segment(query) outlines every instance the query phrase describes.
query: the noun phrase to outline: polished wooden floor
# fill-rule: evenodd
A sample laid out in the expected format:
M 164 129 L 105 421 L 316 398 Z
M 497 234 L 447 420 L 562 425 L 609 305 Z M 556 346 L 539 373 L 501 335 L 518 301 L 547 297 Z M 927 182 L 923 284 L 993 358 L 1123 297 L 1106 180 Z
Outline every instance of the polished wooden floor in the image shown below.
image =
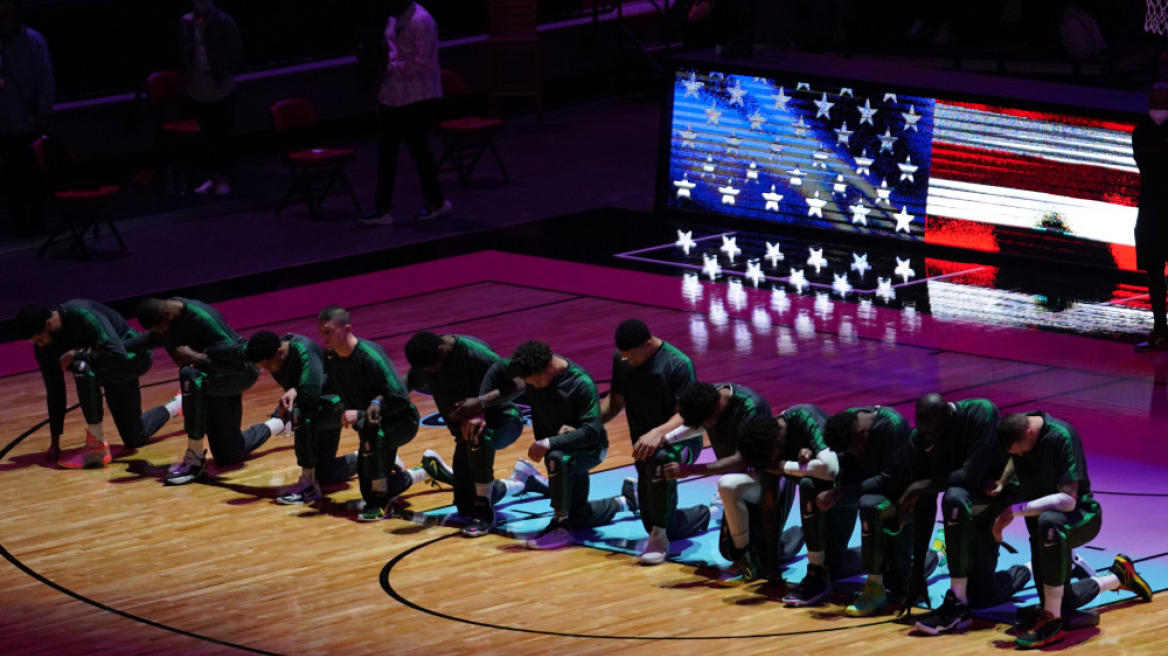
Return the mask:
M 0 463 L 0 546 L 7 561 L 0 564 L 0 654 L 475 653 L 829 653 L 980 653 L 1012 647 L 1001 626 L 981 624 L 960 635 L 924 639 L 890 618 L 846 619 L 838 602 L 818 609 L 788 609 L 756 590 L 712 587 L 707 572 L 675 564 L 643 569 L 629 556 L 587 548 L 531 553 L 501 534 L 468 541 L 451 528 L 395 519 L 373 524 L 356 523 L 344 504 L 358 497 L 355 484 L 333 494 L 320 509 L 277 506 L 272 499 L 297 475 L 290 437 L 274 437 L 252 459 L 201 484 L 165 488 L 159 478 L 185 446 L 180 423 L 172 422 L 154 442 L 101 471 L 63 471 L 45 466 L 40 456 L 48 442 L 39 374 L 29 373 L 0 378 L 0 449 L 10 447 Z M 732 315 L 723 323 L 687 308 L 676 279 L 652 280 L 638 273 L 627 284 L 644 291 L 651 282 L 680 292 L 669 300 L 648 293 L 641 303 L 628 287 L 534 276 L 530 286 L 496 272 L 483 280 L 418 295 L 397 291 L 353 309 L 357 333 L 380 341 L 404 372 L 403 344 L 416 329 L 476 334 L 505 354 L 526 339 L 543 339 L 590 370 L 606 390 L 613 327 L 634 315 L 693 356 L 703 380 L 732 380 L 759 389 L 777 410 L 795 402 L 815 402 L 830 411 L 867 403 L 893 404 L 906 410 L 921 393 L 938 390 L 959 396 L 990 396 L 1007 410 L 1052 403 L 1128 423 L 1125 438 L 1144 446 L 1161 443 L 1163 419 L 1149 409 L 1147 388 L 1157 395 L 1152 379 L 1123 364 L 1046 363 L 981 355 L 1010 334 L 958 329 L 898 322 L 899 338 L 890 340 L 883 324 L 839 334 L 832 326 L 857 306 L 838 303 L 835 319 L 799 329 L 795 311 L 767 325 Z M 1106 607 L 1100 627 L 1076 632 L 1061 647 L 1093 654 L 1161 654 L 1168 650 L 1168 604 L 1162 596 L 1152 603 Z M 164 402 L 176 392 L 175 369 L 160 351 L 157 365 L 144 379 L 145 404 Z M 449 455 L 452 439 L 444 429 L 424 427 L 400 455 L 413 465 L 428 447 Z M 245 397 L 245 421 L 261 421 L 279 394 L 267 374 Z M 404 496 L 403 514 L 449 505 L 450 491 L 414 488 Z M 611 424 L 608 467 L 630 464 L 628 431 L 621 417 Z M 315 334 L 315 320 L 308 313 L 271 325 L 237 324 L 246 335 L 261 327 Z M 66 440 L 79 441 L 84 428 L 76 411 L 69 413 Z M 500 453 L 496 471 L 504 476 L 522 448 Z M 1148 506 L 1148 524 L 1166 524 L 1163 504 Z M 426 396 L 414 398 L 424 413 L 434 408 Z M 943 334 L 953 350 L 927 342 Z M 351 432 L 341 448 L 356 449 Z

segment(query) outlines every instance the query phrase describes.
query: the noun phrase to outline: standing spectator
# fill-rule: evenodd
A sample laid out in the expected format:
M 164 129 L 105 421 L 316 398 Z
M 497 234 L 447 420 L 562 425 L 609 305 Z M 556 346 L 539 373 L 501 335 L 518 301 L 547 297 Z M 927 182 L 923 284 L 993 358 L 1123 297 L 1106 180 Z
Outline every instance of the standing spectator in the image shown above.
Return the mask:
M 412 0 L 390 0 L 390 13 L 385 30 L 387 62 L 379 89 L 377 185 L 373 210 L 359 220 L 364 225 L 377 226 L 393 224 L 393 196 L 397 170 L 399 146 L 404 142 L 417 167 L 425 205 L 414 217 L 419 220 L 435 219 L 452 212 L 452 204 L 446 200 L 438 179 L 437 164 L 428 142 L 430 129 L 436 118 L 438 101 L 442 97 L 441 74 L 438 59 L 438 32 L 436 22 L 425 9 Z
M 201 163 L 209 178 L 195 189 L 195 193 L 225 195 L 230 193 L 230 166 L 232 157 L 230 138 L 236 96 L 234 74 L 243 57 L 243 44 L 237 25 L 230 15 L 214 6 L 213 0 L 192 0 L 193 11 L 183 15 L 180 20 L 179 39 L 188 85 L 187 90 L 199 128 L 203 146 Z
M 1135 233 L 1137 266 L 1147 273 L 1149 297 L 1153 318 L 1153 329 L 1145 341 L 1137 344 L 1136 351 L 1168 350 L 1168 313 L 1166 309 L 1166 295 L 1168 291 L 1164 273 L 1165 264 L 1168 258 L 1168 194 L 1163 187 L 1163 181 L 1168 178 L 1168 82 L 1154 84 L 1150 91 L 1148 115 L 1142 117 L 1132 134 L 1133 154 L 1140 172 L 1141 184 Z
M 0 163 L 0 191 L 4 195 L 9 217 L 9 230 L 15 234 L 25 236 L 39 233 L 43 228 L 43 182 L 30 146 L 47 127 L 55 96 L 55 82 L 47 43 L 40 33 L 24 25 L 21 20 L 21 0 L 0 0 Z

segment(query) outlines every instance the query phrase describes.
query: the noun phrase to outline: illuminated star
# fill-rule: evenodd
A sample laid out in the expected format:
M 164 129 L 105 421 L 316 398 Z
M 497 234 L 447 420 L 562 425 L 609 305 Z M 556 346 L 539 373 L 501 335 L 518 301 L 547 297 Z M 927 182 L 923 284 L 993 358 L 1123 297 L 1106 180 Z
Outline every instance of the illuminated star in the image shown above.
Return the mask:
M 878 203 L 883 202 L 890 205 L 890 198 L 891 190 L 888 186 L 885 178 L 881 183 L 881 187 L 877 189 Z
M 833 274 L 833 291 L 844 297 L 854 289 L 847 279 L 847 273 L 844 274 Z
M 785 95 L 784 87 L 780 86 L 778 94 L 770 96 L 774 99 L 774 109 L 782 111 L 786 111 L 786 105 L 792 99 Z
M 894 275 L 902 277 L 905 283 L 911 278 L 915 277 L 915 271 L 910 266 L 910 259 L 902 259 L 896 256 L 897 265 L 894 271 Z
M 886 303 L 893 301 L 896 297 L 895 291 L 892 287 L 892 278 L 878 278 L 877 285 L 877 289 L 875 295 Z
M 692 125 L 687 124 L 686 129 L 679 132 L 682 139 L 682 147 L 694 147 L 698 133 L 692 129 Z
M 683 98 L 690 97 L 698 97 L 698 91 L 704 87 L 704 83 L 697 80 L 696 77 L 696 72 L 691 72 L 689 79 L 682 82 L 686 90 Z
M 739 254 L 743 251 L 736 245 L 736 237 L 728 237 L 724 235 L 722 237 L 722 245 L 720 250 L 726 254 L 731 261 Z
M 897 164 L 901 172 L 900 181 L 908 180 L 911 183 L 915 183 L 914 174 L 918 170 L 919 166 L 911 164 L 911 156 L 906 156 L 906 162 Z
M 742 139 L 737 137 L 735 132 L 732 132 L 731 136 L 724 138 L 727 144 L 726 149 L 727 154 L 733 153 L 738 154 L 738 149 L 742 142 Z
M 852 221 L 853 225 L 860 224 L 867 226 L 867 217 L 871 210 L 864 205 L 862 200 L 851 206 L 849 208 L 852 213 Z
M 747 91 L 743 88 L 742 88 L 740 79 L 735 78 L 735 84 L 728 91 L 731 97 L 729 105 L 744 105 L 743 97 L 746 95 Z
M 868 262 L 868 254 L 858 255 L 860 254 L 853 253 L 853 262 L 851 265 L 851 270 L 858 272 L 861 278 L 862 279 L 866 271 L 872 269 Z
M 889 92 L 884 94 L 883 101 L 887 102 L 898 103 L 897 94 Z
M 759 171 L 755 162 L 751 162 L 746 173 L 746 179 L 748 183 L 751 182 L 758 184 Z
M 769 242 L 765 242 L 766 250 L 765 260 L 766 259 L 770 260 L 772 268 L 776 267 L 778 261 L 786 259 L 785 257 L 781 252 L 779 242 L 772 244 Z
M 680 230 L 677 231 L 678 238 L 674 245 L 683 249 L 684 254 L 688 256 L 690 251 L 697 243 L 692 238 L 693 231 L 684 232 Z
M 890 132 L 890 128 L 886 128 L 886 132 L 882 135 L 877 135 L 881 142 L 881 152 L 887 150 L 891 152 L 895 143 L 898 139 L 897 137 L 893 137 Z
M 860 125 L 866 122 L 870 125 L 874 126 L 873 118 L 877 111 L 878 110 L 871 107 L 869 99 L 865 99 L 865 106 L 857 108 L 861 115 Z
M 805 277 L 803 270 L 797 270 L 792 268 L 787 282 L 795 288 L 798 293 L 802 293 L 803 289 L 809 284 Z
M 719 119 L 723 112 L 717 108 L 716 103 L 712 103 L 711 107 L 707 108 L 704 110 L 707 116 L 707 124 L 719 125 Z
M 827 98 L 826 92 L 824 92 L 821 100 L 815 101 L 814 102 L 818 109 L 816 118 L 824 117 L 830 120 L 830 110 L 834 105 L 834 103 L 829 102 Z
M 716 164 L 713 159 L 712 156 L 708 156 L 706 162 L 702 164 L 702 177 L 712 176 L 716 168 Z
M 845 120 L 842 124 L 841 128 L 835 130 L 837 137 L 837 143 L 843 145 L 848 145 L 850 142 L 850 138 L 855 132 L 849 130 Z
M 728 179 L 726 187 L 718 187 L 718 191 L 722 194 L 722 204 L 734 205 L 736 196 L 740 193 L 740 189 L 735 189 L 732 185 L 732 181 Z
M 764 211 L 779 211 L 779 202 L 783 199 L 783 195 L 776 193 L 776 186 L 772 184 L 770 192 L 764 192 L 761 194 L 765 201 Z
M 782 315 L 786 313 L 790 308 L 790 301 L 788 298 L 785 290 L 776 286 L 773 290 L 772 294 L 771 305 L 777 314 Z
M 810 217 L 816 216 L 823 218 L 822 208 L 827 204 L 827 200 L 821 199 L 820 194 L 818 190 L 814 192 L 814 198 L 805 199 L 809 206 L 808 215 Z
M 855 158 L 857 165 L 856 173 L 859 175 L 869 175 L 871 166 L 874 162 L 874 160 L 866 156 L 866 148 L 860 157 Z
M 746 263 L 746 270 L 745 277 L 753 283 L 756 288 L 757 288 L 760 281 L 765 277 L 762 271 L 761 263 L 757 260 L 751 260 Z
M 760 110 L 756 109 L 755 113 L 748 117 L 750 124 L 750 130 L 760 130 L 767 120 Z
M 800 138 L 806 136 L 809 127 L 806 123 L 803 116 L 800 116 L 798 122 L 794 125 L 795 129 L 796 137 Z
M 770 159 L 781 159 L 783 150 L 786 148 L 781 142 L 781 137 L 776 137 L 775 142 L 770 146 L 771 154 Z
M 903 229 L 906 234 L 910 233 L 909 225 L 915 217 L 907 213 L 907 207 L 902 205 L 902 212 L 893 215 L 896 220 L 897 226 L 896 224 L 895 232 L 899 232 Z
M 817 249 L 813 248 L 809 248 L 809 252 L 810 254 L 806 263 L 807 265 L 815 268 L 817 274 L 819 273 L 822 267 L 827 265 L 828 261 L 823 256 L 823 248 Z
M 849 96 L 854 97 L 854 94 L 852 88 L 842 87 L 839 93 L 840 96 Z
M 842 194 L 846 192 L 847 186 L 844 179 L 843 174 L 838 174 L 835 182 L 833 185 L 833 191 L 836 193 Z
M 821 168 L 826 171 L 827 169 L 827 163 L 830 153 L 826 148 L 820 148 L 812 154 L 813 159 L 812 168 Z
M 810 83 L 804 82 L 797 83 L 796 91 L 804 90 L 809 91 L 811 90 Z
M 904 130 L 907 131 L 911 129 L 919 132 L 917 125 L 917 123 L 923 115 L 917 114 L 911 104 L 908 112 L 902 112 L 902 116 L 905 120 Z
M 677 187 L 677 198 L 691 198 L 691 191 L 697 184 L 688 181 L 688 173 L 685 174 L 683 174 L 683 179 L 673 181 L 674 186 Z M 688 250 L 687 248 L 686 254 L 688 254 Z
M 787 173 L 791 176 L 790 181 L 791 186 L 802 186 L 802 177 L 805 175 L 798 166 Z
M 716 256 L 704 253 L 703 256 L 703 273 L 709 275 L 710 279 L 713 280 L 719 275 L 720 275 L 722 270 Z

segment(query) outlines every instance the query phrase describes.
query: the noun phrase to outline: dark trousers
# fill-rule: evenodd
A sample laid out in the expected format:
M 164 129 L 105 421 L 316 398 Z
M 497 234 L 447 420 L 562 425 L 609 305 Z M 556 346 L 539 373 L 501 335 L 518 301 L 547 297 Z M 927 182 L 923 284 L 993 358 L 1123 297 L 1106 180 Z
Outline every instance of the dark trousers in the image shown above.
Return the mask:
M 993 536 L 992 528 L 995 520 L 1013 500 L 1006 492 L 996 498 L 975 495 L 965 488 L 953 487 L 944 492 L 941 502 L 948 566 L 951 578 L 968 578 L 967 594 L 971 608 L 987 608 L 1006 602 L 1030 582 L 1030 573 L 1024 566 L 1016 566 L 997 572 L 1000 546 Z M 932 522 L 935 512 L 929 512 L 927 518 L 919 514 L 914 519 L 919 530 L 932 530 Z M 936 509 L 922 498 L 918 503 L 918 509 Z M 974 506 L 984 507 L 974 516 Z
M 169 421 L 170 415 L 165 406 L 158 406 L 143 413 L 141 407 L 141 396 L 139 378 L 149 370 L 152 364 L 151 353 L 138 354 L 117 367 L 89 367 L 84 372 L 75 374 L 75 381 L 80 407 L 87 424 L 101 424 L 104 418 L 104 404 L 108 405 L 122 442 L 127 448 L 135 448 L 145 445 L 150 437 Z
M 216 175 L 229 176 L 233 156 L 233 149 L 231 136 L 237 93 L 233 92 L 221 100 L 206 103 L 194 101 L 190 103 L 192 113 L 200 127 L 199 146 L 195 163 L 197 168 L 205 175 Z
M 1064 613 L 1077 609 L 1094 599 L 1100 592 L 1097 582 L 1089 578 L 1070 582 L 1072 549 L 1084 545 L 1097 536 L 1102 524 L 1101 508 L 1095 500 L 1089 497 L 1079 501 L 1075 510 L 1069 512 L 1047 511 L 1036 517 L 1025 517 L 1030 537 L 1030 546 L 1036 586 L 1041 602 L 1044 598 L 1044 585 L 1065 587 L 1062 606 Z
M 678 540 L 703 532 L 708 528 L 710 513 L 709 506 L 699 505 L 678 509 L 677 480 L 666 480 L 663 471 L 664 466 L 672 461 L 690 464 L 696 461 L 702 449 L 701 436 L 674 444 L 658 451 L 647 461 L 637 460 L 635 464 L 638 477 L 638 501 L 643 525 L 647 533 L 655 527 L 662 527 L 666 529 L 668 540 Z
M 377 185 L 375 195 L 375 209 L 380 212 L 387 212 L 393 208 L 394 188 L 397 175 L 399 147 L 403 142 L 416 165 L 426 207 L 434 207 L 443 204 L 444 195 L 439 181 L 437 163 L 429 145 L 430 130 L 436 120 L 437 100 L 432 99 L 397 107 L 380 105 L 378 109 L 378 132 Z
M 524 420 L 519 410 L 513 406 L 501 412 L 489 414 L 487 424 L 482 434 L 472 442 L 457 437 L 453 460 L 454 498 L 459 515 L 466 517 L 489 514 L 490 507 L 505 495 L 505 486 L 494 479 L 495 453 L 512 445 L 519 437 L 523 430 Z M 479 497 L 476 485 L 493 484 L 489 499 Z
M 270 429 L 264 424 L 256 424 L 245 430 L 241 430 L 243 408 L 241 395 L 254 384 L 258 377 L 258 370 L 251 366 L 237 373 L 208 373 L 189 366 L 182 366 L 179 373 L 183 402 L 184 427 L 189 439 L 197 440 L 206 437 L 209 449 L 217 464 L 228 465 L 243 461 L 249 454 L 265 442 L 271 435 Z
M 825 552 L 825 567 L 835 580 L 846 578 L 862 571 L 861 558 L 848 547 L 858 516 L 858 504 L 854 501 L 842 499 L 826 512 L 819 510 L 815 503 L 815 498 L 819 493 L 834 488 L 834 482 L 804 476 L 799 483 L 800 510 L 807 551 Z
M 578 530 L 591 528 L 609 523 L 618 511 L 618 504 L 613 498 L 589 501 L 590 482 L 589 471 L 604 461 L 607 449 L 583 449 L 571 451 L 552 450 L 545 455 L 552 505 L 557 515 L 568 514 L 568 523 L 571 528 Z
M 3 196 L 8 215 L 8 230 L 15 234 L 22 235 L 34 234 L 43 230 L 43 207 L 47 193 L 44 176 L 31 148 L 38 135 L 32 133 L 0 134 L 0 192 Z
M 419 416 L 416 409 L 411 405 L 408 409 L 394 416 L 382 417 L 379 424 L 371 424 L 365 420 L 358 429 L 360 448 L 358 454 L 358 477 L 363 499 L 367 502 L 381 503 L 381 493 L 373 491 L 372 482 L 379 479 L 390 479 L 390 489 L 403 489 L 408 487 L 403 479 L 411 477 L 408 472 L 395 470 L 395 463 L 398 449 L 413 439 L 417 432 L 419 424 Z
M 895 590 L 904 586 L 911 571 L 912 559 L 912 515 L 906 517 L 906 525 L 902 527 L 896 524 L 896 506 L 892 500 L 882 494 L 865 494 L 860 499 L 859 513 L 862 539 L 861 553 L 864 570 L 871 575 L 885 575 L 887 587 Z
M 322 399 L 315 412 L 301 413 L 297 407 L 293 413 L 294 448 L 298 465 L 303 468 L 311 468 L 315 470 L 315 477 L 321 487 L 325 487 L 346 481 L 356 473 L 356 460 L 349 455 L 337 456 L 342 426 L 340 416 L 343 409 L 337 397 L 333 395 Z

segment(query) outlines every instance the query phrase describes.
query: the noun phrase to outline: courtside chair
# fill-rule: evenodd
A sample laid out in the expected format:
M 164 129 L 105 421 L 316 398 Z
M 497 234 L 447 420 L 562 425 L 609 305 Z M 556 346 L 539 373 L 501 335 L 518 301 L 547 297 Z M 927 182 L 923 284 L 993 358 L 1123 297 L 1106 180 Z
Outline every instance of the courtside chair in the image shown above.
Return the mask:
M 159 71 L 147 76 L 143 90 L 153 119 L 156 152 L 159 158 L 165 178 L 171 191 L 180 195 L 187 193 L 187 172 L 190 153 L 200 137 L 200 128 L 197 120 L 187 117 L 188 100 L 187 93 L 187 81 L 183 75 L 174 71 Z
M 304 201 L 312 218 L 319 219 L 320 206 L 337 182 L 348 194 L 358 215 L 363 211 L 345 172 L 345 167 L 355 160 L 355 152 L 350 149 L 324 147 L 314 142 L 319 121 L 316 112 L 308 102 L 300 99 L 288 99 L 276 103 L 271 109 L 271 117 L 276 134 L 284 151 L 283 163 L 290 171 L 292 179 L 288 190 L 274 211 L 278 216 L 286 206 L 298 198 Z
M 510 176 L 494 144 L 495 135 L 501 130 L 503 123 L 500 119 L 467 115 L 465 102 L 470 96 L 469 89 L 463 79 L 455 71 L 443 70 L 441 74 L 443 94 L 444 118 L 438 125 L 438 132 L 444 144 L 444 149 L 438 160 L 439 173 L 452 171 L 457 173 L 461 184 L 466 185 L 474 169 L 484 154 L 490 153 L 499 167 L 505 181 L 510 181 Z
M 101 185 L 90 188 L 72 188 L 61 184 L 66 174 L 63 170 L 72 160 L 72 155 L 61 145 L 50 141 L 50 137 L 41 137 L 34 142 L 32 147 L 36 161 L 51 185 L 53 202 L 60 216 L 59 221 L 51 228 L 49 236 L 38 251 L 37 256 L 41 258 L 54 243 L 67 238 L 74 252 L 87 260 L 90 255 L 85 236 L 90 232 L 96 240 L 104 226 L 117 240 L 123 252 L 129 250 L 114 223 L 111 207 L 120 190 L 116 185 Z

